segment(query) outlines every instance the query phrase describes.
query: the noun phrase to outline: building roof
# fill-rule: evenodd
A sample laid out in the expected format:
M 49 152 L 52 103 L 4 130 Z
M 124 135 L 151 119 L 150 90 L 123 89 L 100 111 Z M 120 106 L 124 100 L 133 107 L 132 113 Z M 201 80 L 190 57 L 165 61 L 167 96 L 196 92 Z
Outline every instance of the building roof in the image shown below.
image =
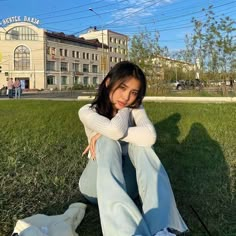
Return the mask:
M 103 47 L 107 49 L 108 47 L 108 46 L 99 42 L 98 39 L 85 39 L 82 37 L 77 37 L 74 35 L 67 35 L 62 32 L 50 32 L 46 31 L 45 34 L 49 37 L 60 39 L 62 39 L 68 41 L 75 42 L 87 45 L 101 48 Z
M 87 32 L 82 34 L 83 35 L 84 35 L 97 32 L 103 32 L 101 31 L 106 32 L 109 34 L 110 33 L 117 35 L 119 35 L 128 39 L 129 37 L 126 35 L 118 32 L 112 31 L 108 29 L 100 30 L 99 31 L 95 25 L 94 27 L 90 27 Z

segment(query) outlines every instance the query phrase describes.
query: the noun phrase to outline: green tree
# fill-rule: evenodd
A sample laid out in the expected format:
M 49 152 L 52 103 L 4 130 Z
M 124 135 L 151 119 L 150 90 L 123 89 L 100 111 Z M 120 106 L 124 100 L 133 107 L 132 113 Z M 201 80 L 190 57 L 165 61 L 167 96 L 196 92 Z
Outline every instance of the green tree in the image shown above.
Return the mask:
M 212 5 L 207 9 L 201 9 L 205 14 L 205 20 L 199 20 L 195 18 L 191 19 L 194 26 L 192 37 L 188 36 L 188 40 L 186 46 L 186 53 L 191 52 L 192 58 L 188 60 L 194 61 L 194 59 L 198 58 L 200 62 L 200 67 L 203 73 L 207 73 L 209 79 L 216 79 L 217 75 L 221 75 L 222 78 L 225 79 L 225 77 L 235 73 L 235 67 L 236 45 L 233 39 L 235 36 L 235 27 L 234 29 L 235 21 L 227 16 L 223 16 L 218 19 L 213 11 L 213 7 Z
M 166 47 L 161 48 L 159 44 L 159 38 L 160 36 L 158 32 L 152 33 L 146 31 L 134 36 L 131 39 L 129 51 L 129 59 L 140 66 L 144 71 L 148 79 L 148 92 L 152 94 L 156 94 L 163 88 L 163 82 L 159 78 L 163 77 L 162 73 L 162 64 L 160 55 L 168 55 L 168 48 Z

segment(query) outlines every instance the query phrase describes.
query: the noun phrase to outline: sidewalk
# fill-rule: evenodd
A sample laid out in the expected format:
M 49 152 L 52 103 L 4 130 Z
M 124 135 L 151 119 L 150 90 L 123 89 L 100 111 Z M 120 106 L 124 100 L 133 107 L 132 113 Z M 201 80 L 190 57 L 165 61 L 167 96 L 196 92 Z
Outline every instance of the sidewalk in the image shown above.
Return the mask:
M 145 98 L 144 96 L 144 101 L 151 102 L 187 102 L 208 103 L 236 103 L 236 97 L 175 97 L 157 96 L 146 96 Z M 76 99 L 81 100 L 91 100 L 95 97 L 84 96 L 80 96 Z
M 159 96 L 148 96 L 144 97 L 144 102 L 174 102 L 193 103 L 236 103 L 236 97 L 177 97 L 171 96 L 173 97 Z M 40 96 L 42 97 L 26 96 L 22 95 L 22 97 L 18 100 L 46 100 L 65 101 L 92 101 L 94 98 L 94 96 L 76 96 L 72 98 L 73 97 L 46 97 Z M 7 97 L 2 97 L 1 95 L 0 100 L 14 100 L 16 99 L 10 99 Z

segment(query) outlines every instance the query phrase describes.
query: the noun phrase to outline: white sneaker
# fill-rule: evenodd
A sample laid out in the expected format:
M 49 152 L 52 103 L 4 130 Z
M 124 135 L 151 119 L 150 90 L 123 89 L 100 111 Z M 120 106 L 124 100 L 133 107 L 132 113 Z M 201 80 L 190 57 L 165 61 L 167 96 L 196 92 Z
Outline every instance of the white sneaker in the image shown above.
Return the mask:
M 176 236 L 176 235 L 170 232 L 165 228 L 165 229 L 158 232 L 153 236 Z

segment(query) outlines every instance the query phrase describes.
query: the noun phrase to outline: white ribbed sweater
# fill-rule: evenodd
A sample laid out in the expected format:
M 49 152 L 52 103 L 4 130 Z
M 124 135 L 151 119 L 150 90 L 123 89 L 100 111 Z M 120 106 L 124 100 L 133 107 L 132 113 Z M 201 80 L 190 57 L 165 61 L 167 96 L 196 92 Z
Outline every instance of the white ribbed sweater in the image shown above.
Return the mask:
M 92 104 L 87 104 L 79 109 L 79 117 L 85 128 L 85 132 L 87 136 L 89 142 L 94 135 L 98 133 L 114 140 L 120 140 L 128 143 L 132 143 L 141 146 L 151 146 L 155 143 L 156 139 L 156 132 L 154 127 L 147 115 L 143 106 L 136 109 L 126 108 L 119 110 L 115 116 L 111 120 L 103 116 L 98 114 L 95 109 L 90 107 Z

